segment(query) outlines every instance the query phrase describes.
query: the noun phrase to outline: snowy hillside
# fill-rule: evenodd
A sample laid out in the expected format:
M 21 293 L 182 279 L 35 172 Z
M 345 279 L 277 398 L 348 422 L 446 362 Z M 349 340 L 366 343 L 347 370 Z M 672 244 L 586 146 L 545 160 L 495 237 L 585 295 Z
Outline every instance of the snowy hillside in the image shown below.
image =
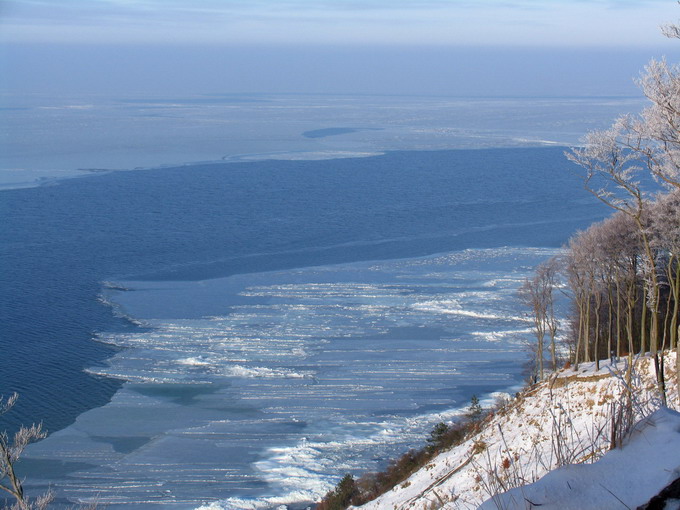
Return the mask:
M 593 363 L 579 365 L 578 372 L 571 368 L 561 371 L 518 396 L 497 412 L 487 418 L 481 431 L 458 446 L 441 454 L 399 486 L 361 508 L 366 510 L 405 509 L 474 509 L 494 495 L 536 481 L 557 467 L 572 464 L 591 464 L 587 466 L 572 466 L 555 471 L 534 486 L 507 494 L 484 505 L 484 510 L 526 508 L 524 496 L 531 495 L 544 504 L 541 508 L 567 508 L 565 501 L 549 501 L 545 496 L 550 493 L 557 498 L 567 497 L 562 487 L 566 484 L 579 489 L 568 492 L 574 508 L 624 508 L 618 498 L 632 508 L 645 502 L 680 475 L 680 414 L 672 411 L 654 412 L 660 405 L 655 396 L 654 365 L 648 357 L 636 361 L 633 383 L 635 390 L 632 422 L 647 417 L 624 442 L 624 448 L 615 450 L 594 465 L 610 449 L 613 422 L 625 422 L 621 404 L 625 386 L 623 375 L 625 361 L 612 365 L 603 362 L 598 372 Z M 675 385 L 675 354 L 666 355 L 666 377 L 669 382 L 668 395 L 669 406 L 678 410 L 678 397 Z M 576 494 L 583 494 L 583 500 L 576 500 Z
M 653 496 L 680 476 L 680 413 L 662 407 L 638 424 L 623 448 L 611 450 L 595 463 L 566 466 L 551 472 L 534 484 L 514 489 L 492 498 L 482 505 L 481 510 L 513 509 L 524 510 L 528 502 L 543 509 L 564 510 L 582 510 L 586 508 L 611 509 L 626 507 L 635 508 L 646 503 Z

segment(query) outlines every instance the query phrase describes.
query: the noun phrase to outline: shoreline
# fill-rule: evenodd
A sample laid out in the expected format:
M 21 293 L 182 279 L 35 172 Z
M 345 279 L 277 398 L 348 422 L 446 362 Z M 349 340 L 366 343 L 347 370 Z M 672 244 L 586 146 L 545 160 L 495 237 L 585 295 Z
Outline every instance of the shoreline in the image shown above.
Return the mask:
M 310 231 L 306 225 L 297 226 L 292 220 L 300 217 L 294 203 L 277 200 L 274 205 L 284 204 L 287 208 L 275 218 L 264 217 L 252 232 L 252 240 L 267 238 L 270 247 L 272 232 L 280 236 L 274 239 L 284 248 L 300 246 L 319 233 L 336 232 L 331 238 L 335 252 L 321 264 L 346 262 L 350 260 L 401 260 L 429 253 L 446 253 L 469 245 L 494 246 L 501 240 L 519 243 L 538 233 L 554 240 L 580 223 L 591 223 L 595 209 L 584 212 L 583 220 L 548 220 L 563 216 L 560 208 L 545 211 L 540 225 L 536 225 L 530 199 L 520 196 L 509 202 L 501 189 L 487 189 L 482 200 L 460 195 L 457 184 L 461 178 L 512 178 L 507 170 L 522 167 L 528 180 L 533 173 L 542 173 L 544 165 L 563 164 L 559 150 L 549 149 L 503 149 L 440 151 L 399 151 L 375 158 L 321 162 L 262 162 L 235 164 L 228 173 L 212 166 L 192 167 L 196 173 L 188 176 L 185 167 L 120 174 L 98 174 L 98 179 L 71 180 L 67 185 L 7 193 L 12 228 L 28 236 L 12 254 L 17 260 L 7 266 L 34 268 L 20 284 L 33 285 L 39 281 L 55 293 L 50 304 L 39 309 L 51 311 L 59 322 L 84 312 L 82 306 L 111 274 L 146 274 L 159 267 L 184 267 L 195 262 L 195 252 L 208 261 L 219 260 L 236 232 L 243 236 L 242 229 L 228 226 L 234 214 L 225 208 L 225 196 L 241 188 L 251 193 L 235 212 L 246 209 L 257 216 L 267 203 L 252 197 L 265 183 L 278 191 L 277 179 L 294 179 L 287 184 L 296 190 L 300 183 L 317 186 L 313 195 L 327 210 L 330 190 L 337 191 L 337 179 L 362 183 L 345 196 L 333 197 L 338 207 L 325 217 L 315 218 Z M 294 256 L 284 267 L 296 268 L 319 264 L 318 253 L 326 248 L 313 245 L 306 250 L 287 251 Z M 513 227 L 512 217 L 504 214 L 505 225 L 496 225 L 497 219 L 478 216 L 495 200 L 502 200 L 501 207 L 519 215 Z M 395 202 L 388 193 L 382 198 L 371 189 L 384 190 L 386 184 L 398 191 L 404 183 L 421 194 Z M 265 257 L 251 267 L 281 269 L 281 255 L 256 247 L 249 250 Z M 473 234 L 452 239 L 450 230 L 459 222 L 468 223 L 460 213 L 471 214 L 472 227 L 479 226 Z M 87 291 L 73 307 L 63 302 L 62 289 Z M 308 382 L 303 378 L 295 379 L 295 367 L 274 367 L 290 381 Z M 540 200 L 549 202 L 552 191 L 563 196 L 565 185 L 546 189 Z M 108 316 L 105 321 L 112 321 L 110 309 L 97 302 L 93 306 Z M 158 229 L 159 219 L 171 218 L 170 229 Z M 431 181 L 436 182 L 434 200 L 420 200 L 423 193 L 432 198 Z M 410 170 L 416 164 L 424 167 L 415 177 Z M 103 331 L 100 326 L 87 329 L 89 343 L 92 331 Z M 369 183 L 366 197 L 356 192 Z M 232 260 L 238 261 L 251 255 L 238 253 Z M 265 365 L 240 365 L 248 370 Z M 50 234 L 67 233 L 50 241 Z M 37 239 L 41 250 L 31 250 Z M 112 437 L 107 431 L 96 437 Z M 217 274 L 229 273 L 220 267 Z M 395 215 L 383 213 L 394 209 Z
M 120 432 L 107 432 L 99 431 L 95 423 L 104 423 L 108 421 L 104 416 L 123 416 L 131 410 L 137 413 L 131 405 L 143 395 L 145 406 L 150 406 L 157 409 L 155 413 L 164 416 L 165 403 L 161 406 L 161 402 L 169 398 L 172 402 L 185 402 L 190 405 L 191 413 L 200 418 L 208 421 L 200 426 L 211 428 L 209 421 L 217 419 L 217 415 L 213 417 L 206 415 L 202 405 L 197 408 L 193 406 L 204 400 L 212 402 L 209 407 L 215 406 L 216 401 L 213 396 L 219 400 L 225 399 L 224 391 L 227 387 L 222 387 L 219 381 L 208 375 L 210 371 L 206 372 L 213 362 L 209 353 L 201 347 L 194 353 L 189 351 L 188 336 L 176 341 L 182 346 L 177 366 L 184 366 L 193 374 L 191 382 L 182 378 L 165 380 L 169 377 L 181 377 L 177 375 L 171 375 L 171 372 L 161 372 L 154 374 L 152 370 L 147 375 L 136 368 L 137 362 L 129 366 L 133 371 L 126 378 L 123 374 L 125 369 L 113 367 L 105 372 L 97 371 L 95 375 L 121 377 L 127 381 L 113 398 L 111 404 L 98 409 L 94 409 L 82 416 L 76 421 L 76 430 L 66 429 L 54 438 L 49 438 L 35 448 L 30 448 L 27 452 L 27 458 L 30 462 L 40 458 L 51 458 L 64 446 L 59 446 L 59 437 L 69 437 L 77 430 L 80 437 L 79 442 L 84 445 L 92 442 L 87 437 L 102 437 L 108 434 L 118 436 Z M 389 419 L 385 418 L 377 419 L 377 423 L 363 425 L 360 430 L 368 426 L 376 429 L 364 439 L 356 438 L 357 443 L 353 446 L 351 441 L 346 447 L 353 451 L 361 444 L 365 443 L 365 448 L 361 446 L 361 451 L 367 448 L 369 452 L 369 457 L 375 458 L 375 447 L 378 446 L 380 450 L 385 448 L 379 444 L 387 439 L 388 443 L 397 440 L 395 444 L 400 444 L 404 441 L 399 438 L 401 433 L 405 433 L 404 439 L 408 442 L 414 440 L 418 443 L 423 435 L 433 424 L 460 414 L 467 403 L 467 396 L 463 396 L 459 405 L 449 409 L 442 409 L 438 411 L 431 411 L 423 415 L 419 412 L 413 413 L 412 411 L 405 415 L 399 415 Z M 425 267 L 440 267 L 437 260 L 456 256 L 461 259 L 462 263 L 468 267 L 480 267 L 482 254 L 486 253 L 490 260 L 496 260 L 495 256 L 512 260 L 521 253 L 531 253 L 530 259 L 542 259 L 550 255 L 554 250 L 538 249 L 529 250 L 517 248 L 502 248 L 504 249 L 468 250 L 458 253 L 426 257 L 419 257 L 415 259 L 399 259 L 390 261 L 366 262 L 316 268 L 298 269 L 295 273 L 306 272 L 314 275 L 320 271 L 343 271 L 343 266 L 348 267 L 360 266 L 368 268 L 385 264 L 396 267 L 407 266 L 416 268 L 425 265 Z M 255 384 L 258 389 L 258 394 L 262 392 L 271 377 L 272 384 L 281 385 L 290 385 L 291 391 L 295 388 L 302 390 L 307 386 L 312 393 L 308 398 L 316 398 L 314 386 L 320 383 L 326 384 L 318 372 L 314 377 L 314 385 L 308 386 L 312 381 L 305 376 L 299 376 L 292 372 L 287 372 L 289 365 L 286 361 L 279 369 L 276 364 L 268 368 L 256 368 L 268 366 L 262 364 L 262 360 L 251 365 L 242 361 L 236 364 L 241 366 L 239 376 L 248 378 L 255 377 L 255 379 L 236 379 L 235 381 L 242 380 L 237 384 L 245 389 L 251 384 Z M 159 339 L 166 334 L 162 326 L 162 321 L 151 320 L 133 312 L 139 305 L 130 305 L 130 298 L 134 298 L 134 302 L 141 303 L 156 302 L 157 306 L 153 309 L 174 309 L 158 298 L 150 298 L 148 282 L 123 282 L 120 286 L 124 291 L 112 289 L 110 299 L 114 302 L 120 302 L 119 298 L 123 296 L 123 308 L 146 325 L 157 330 Z M 319 456 L 319 452 L 325 451 L 327 441 L 333 441 L 332 437 L 322 439 L 323 435 L 319 436 L 309 429 L 309 424 L 316 420 L 310 419 L 304 419 L 302 415 L 296 415 L 294 419 L 306 424 L 303 434 L 309 438 L 309 444 L 305 446 L 304 442 L 296 445 L 297 439 L 291 445 L 289 440 L 277 444 L 275 443 L 269 447 L 272 453 L 266 455 L 272 457 L 266 461 L 271 462 L 281 453 L 274 453 L 290 449 L 289 455 L 291 459 L 297 456 L 314 455 L 304 463 L 319 464 L 326 454 Z M 203 292 L 207 298 L 199 298 L 193 290 L 189 295 L 191 301 L 204 302 L 217 294 L 221 295 L 225 292 L 224 285 L 219 282 L 204 281 L 199 284 L 187 282 L 179 286 L 177 282 L 166 282 L 157 286 L 157 290 L 151 292 L 161 296 L 170 292 L 175 293 L 179 296 L 187 293 L 181 290 L 183 287 L 194 288 Z M 135 346 L 138 342 L 135 337 L 143 338 L 141 334 L 136 334 L 130 341 L 130 345 L 122 345 L 116 342 L 112 343 L 125 350 L 119 353 L 116 358 L 135 360 L 142 358 L 151 346 L 147 345 L 146 341 L 142 342 L 143 350 Z M 284 472 L 291 470 L 296 472 L 303 466 L 291 467 L 283 461 L 276 461 L 270 466 L 263 464 L 265 458 L 260 457 L 259 461 L 253 459 L 249 461 L 261 466 L 257 469 L 263 469 L 265 475 L 269 470 L 272 475 L 280 470 Z M 258 275 L 240 275 L 235 279 L 244 281 L 251 280 L 255 277 L 254 283 L 249 284 L 258 286 L 271 279 L 288 272 L 271 272 Z M 155 440 L 148 439 L 144 443 L 144 449 L 149 449 L 154 442 L 162 441 L 165 433 L 156 425 L 149 421 L 151 416 L 144 425 L 145 430 L 151 427 L 154 431 Z M 175 405 L 173 413 L 174 419 L 173 428 L 178 430 L 184 427 L 189 427 L 188 424 L 181 425 L 186 419 L 177 414 L 180 410 Z M 503 380 L 489 383 L 495 388 L 491 391 L 510 391 L 518 386 L 513 382 L 508 388 Z M 390 340 L 394 349 L 395 342 L 405 348 L 411 340 Z M 133 450 L 121 458 L 120 463 L 125 457 L 133 458 L 140 455 Z M 226 431 L 216 431 L 221 441 L 227 440 Z M 436 376 L 431 374 L 427 375 L 429 379 L 435 381 L 442 378 L 443 372 Z M 129 431 L 124 433 L 135 437 L 142 436 L 140 432 Z M 57 489 L 64 481 L 51 479 Z M 163 355 L 162 367 L 168 366 L 169 360 Z M 352 379 L 359 380 L 366 379 L 366 375 L 360 377 L 353 375 Z M 326 487 L 315 492 L 316 497 L 321 495 Z M 187 327 L 191 323 L 195 323 L 196 318 L 192 318 L 183 328 Z M 400 357 L 396 354 L 388 356 L 396 361 Z M 402 447 L 392 446 L 390 451 L 398 451 Z M 358 278 L 357 281 L 370 282 L 370 279 Z M 347 434 L 354 435 L 361 432 L 352 432 L 348 428 Z M 131 426 L 130 419 L 125 419 L 128 424 L 127 429 Z M 174 319 L 170 323 L 184 324 Z M 101 495 L 102 501 L 107 500 L 108 496 Z M 286 498 L 282 495 L 276 498 L 282 501 Z M 152 330 L 149 337 L 152 338 L 156 335 Z M 466 384 L 470 384 L 469 376 L 466 376 Z M 227 504 L 227 508 L 231 508 L 235 502 Z M 232 277 L 223 279 L 227 284 Z M 278 288 L 281 284 L 274 284 L 273 288 Z M 485 323 L 490 319 L 478 319 Z M 170 348 L 175 351 L 174 347 L 168 346 L 161 349 Z M 500 272 L 496 271 L 494 275 L 501 276 Z M 467 390 L 462 390 L 462 394 L 467 395 Z M 145 365 L 156 362 L 145 361 Z M 196 390 L 191 390 L 192 386 L 186 384 L 199 385 L 192 387 Z M 462 316 L 467 318 L 470 314 L 466 313 Z M 195 333 L 189 333 L 193 335 L 199 334 L 197 329 Z M 304 367 L 311 362 L 303 362 Z M 404 428 L 404 432 L 399 432 L 400 428 Z M 115 499 L 110 502 L 115 506 Z M 215 333 L 213 331 L 210 335 L 214 337 Z M 342 289 L 343 293 L 350 291 Z M 235 415 L 231 420 L 237 420 Z M 175 299 L 187 300 L 179 297 Z M 410 334 L 404 338 L 411 338 Z M 340 390 L 333 390 L 334 394 Z M 480 395 L 484 392 L 476 391 Z M 265 453 L 261 451 L 259 457 Z M 335 452 L 331 456 L 335 459 Z M 307 370 L 312 369 L 310 364 Z M 356 359 L 353 354 L 351 359 Z M 353 290 L 352 295 L 357 294 Z M 474 311 L 472 315 L 478 315 Z M 324 350 L 329 349 L 325 345 Z M 300 363 L 299 359 L 294 363 Z M 255 397 L 251 394 L 250 399 Z M 331 277 L 330 281 L 336 277 Z M 442 345 L 447 345 L 445 341 Z M 370 351 L 370 347 L 365 346 Z M 320 381 L 315 380 L 320 377 Z M 163 385 L 167 389 L 162 389 Z M 190 428 L 198 425 L 194 424 Z M 72 452 L 70 456 L 74 458 Z M 375 292 L 371 289 L 370 293 Z M 163 329 L 158 330 L 159 326 Z M 330 350 L 338 349 L 335 347 Z M 438 270 L 442 272 L 443 268 Z M 489 305 L 480 305 L 484 307 Z M 174 329 L 170 328 L 168 332 Z M 398 343 L 402 341 L 403 345 Z M 409 422 L 413 423 L 407 426 Z M 337 398 L 345 398 L 341 396 Z M 82 434 L 87 431 L 84 436 Z M 119 441 L 123 441 L 122 437 Z

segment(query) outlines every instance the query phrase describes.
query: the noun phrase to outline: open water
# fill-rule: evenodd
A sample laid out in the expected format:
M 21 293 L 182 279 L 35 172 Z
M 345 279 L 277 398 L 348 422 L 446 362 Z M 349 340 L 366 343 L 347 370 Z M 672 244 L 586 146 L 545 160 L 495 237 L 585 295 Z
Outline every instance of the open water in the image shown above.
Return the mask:
M 379 468 L 392 456 L 420 443 L 435 423 L 455 417 L 474 393 L 488 400 L 498 391 L 514 391 L 522 381 L 531 326 L 514 296 L 522 280 L 575 232 L 608 213 L 584 193 L 562 151 L 586 129 L 605 126 L 614 115 L 639 105 L 633 99 L 487 100 L 391 98 L 229 98 L 182 100 L 126 100 L 85 103 L 41 98 L 11 112 L 0 176 L 2 293 L 0 299 L 2 394 L 18 390 L 22 400 L 4 426 L 43 420 L 52 435 L 29 449 L 21 467 L 34 491 L 50 484 L 63 503 L 98 499 L 112 507 L 145 508 L 152 503 L 164 508 L 247 508 L 305 504 L 322 494 L 344 474 Z M 134 171 L 82 172 L 77 168 L 139 168 Z M 204 161 L 204 163 L 159 166 L 162 162 Z

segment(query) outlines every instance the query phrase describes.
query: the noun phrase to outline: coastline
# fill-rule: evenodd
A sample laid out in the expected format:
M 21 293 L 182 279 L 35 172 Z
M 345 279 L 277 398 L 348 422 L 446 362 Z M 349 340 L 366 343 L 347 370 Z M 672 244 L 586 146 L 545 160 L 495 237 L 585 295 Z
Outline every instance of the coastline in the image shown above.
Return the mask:
M 272 179 L 291 175 L 291 171 L 314 179 L 321 185 L 335 189 L 334 175 L 348 176 L 364 183 L 368 177 L 372 186 L 383 190 L 386 181 L 381 177 L 385 171 L 394 179 L 411 179 L 409 165 L 415 162 L 426 167 L 431 177 L 456 182 L 461 175 L 450 175 L 450 164 L 479 179 L 475 171 L 489 158 L 494 172 L 505 172 L 519 164 L 526 165 L 536 157 L 539 168 L 547 157 L 562 157 L 559 149 L 541 149 L 503 149 L 448 151 L 400 151 L 373 158 L 347 160 L 328 160 L 324 162 L 264 162 L 172 168 L 125 173 L 102 173 L 92 178 L 64 181 L 62 186 L 47 188 L 37 188 L 7 192 L 6 197 L 22 198 L 18 211 L 28 203 L 23 198 L 33 195 L 43 197 L 37 202 L 47 206 L 45 210 L 31 209 L 16 226 L 17 231 L 27 232 L 35 239 L 49 238 L 48 233 L 40 230 L 63 231 L 61 220 L 77 217 L 85 232 L 95 232 L 94 245 L 88 240 L 87 249 L 79 252 L 78 267 L 73 264 L 74 244 L 67 244 L 47 254 L 41 250 L 36 255 L 63 256 L 63 261 L 55 260 L 47 265 L 45 260 L 35 258 L 35 263 L 40 267 L 61 267 L 80 271 L 89 278 L 98 275 L 83 288 L 88 294 L 78 295 L 78 303 L 69 313 L 83 310 L 81 303 L 92 300 L 93 306 L 122 328 L 127 328 L 125 321 L 112 318 L 110 310 L 95 300 L 101 290 L 101 281 L 111 281 L 111 276 L 132 272 L 135 276 L 155 274 L 158 282 L 168 279 L 168 272 L 159 275 L 158 267 L 174 267 L 166 261 L 159 263 L 157 246 L 172 240 L 170 231 L 166 234 L 156 228 L 156 218 L 148 213 L 155 206 L 177 218 L 176 207 L 166 207 L 161 198 L 169 204 L 189 203 L 182 194 L 160 196 L 157 190 L 185 190 L 187 185 L 196 186 L 195 174 L 216 182 L 236 176 L 247 180 L 255 168 Z M 499 239 L 523 244 L 540 232 L 554 240 L 553 245 L 576 225 L 591 223 L 597 208 L 580 219 L 552 221 L 544 217 L 537 223 L 524 197 L 518 198 L 519 207 L 515 210 L 532 221 L 507 222 L 499 225 L 481 225 L 459 235 L 453 235 L 451 226 L 461 219 L 460 213 L 468 208 L 481 221 L 478 214 L 492 198 L 488 193 L 484 200 L 446 199 L 450 203 L 458 203 L 458 209 L 443 213 L 438 203 L 424 204 L 414 199 L 412 204 L 398 203 L 399 207 L 406 205 L 419 211 L 421 219 L 407 211 L 401 211 L 384 226 L 385 232 L 381 239 L 367 239 L 368 242 L 345 242 L 357 232 L 374 232 L 373 224 L 357 225 L 358 229 L 347 229 L 341 224 L 337 228 L 340 235 L 332 250 L 322 246 L 305 250 L 257 252 L 248 270 L 253 271 L 253 267 L 268 270 L 308 267 L 312 264 L 334 264 L 358 259 L 379 260 L 392 260 L 396 252 L 405 257 L 420 256 L 427 253 L 440 253 L 469 245 L 496 246 Z M 181 260 L 173 266 L 179 269 L 185 281 L 197 280 L 232 273 L 233 264 L 217 260 L 199 263 L 197 271 L 191 268 L 191 264 Z M 221 217 L 215 217 L 212 224 L 204 225 L 205 214 L 201 211 L 192 227 L 180 226 L 180 231 L 187 232 L 200 227 L 193 238 L 199 241 L 190 246 L 193 250 L 218 228 L 224 228 Z M 126 263 L 131 259 L 117 260 L 104 272 L 98 267 L 101 262 L 112 264 L 115 253 L 124 253 L 126 257 L 147 252 L 157 258 L 145 258 L 135 268 Z M 128 226 L 131 218 L 144 221 L 139 235 L 132 236 L 118 224 L 107 223 L 112 214 L 117 221 L 124 220 Z M 394 237 L 392 232 L 422 232 L 423 228 L 418 222 L 427 223 L 432 232 L 413 239 Z M 388 196 L 387 202 L 374 204 L 374 211 L 360 217 L 370 219 L 388 206 L 393 207 L 395 202 Z M 51 283 L 48 288 L 75 288 L 71 279 L 76 273 L 63 273 L 64 278 L 59 284 Z M 92 331 L 102 331 L 101 323 L 82 330 L 84 342 L 91 342 Z M 74 204 L 87 206 L 85 215 L 75 211 L 63 215 Z M 98 210 L 92 206 L 99 203 L 111 203 L 109 210 Z M 289 241 L 288 231 L 282 231 L 281 236 L 282 246 Z M 456 186 L 442 184 L 441 189 L 456 193 Z M 411 225 L 403 223 L 403 217 L 413 217 L 417 222 Z M 134 198 L 135 202 L 129 203 L 132 189 L 143 194 Z M 67 231 L 67 243 L 81 242 Z M 557 184 L 553 191 L 561 195 L 565 187 Z M 322 166 L 331 169 L 331 173 L 321 174 L 318 169 Z M 395 170 L 395 162 L 401 162 L 405 170 Z M 319 200 L 327 204 L 327 195 L 319 193 Z M 232 259 L 240 266 L 244 258 L 240 256 Z M 64 308 L 54 308 L 54 312 L 63 313 L 67 308 L 64 302 Z M 220 249 L 212 248 L 212 239 L 209 253 L 219 253 Z M 205 198 L 198 198 L 192 203 L 203 204 Z M 29 238 L 26 245 L 27 250 L 35 240 Z M 553 216 L 561 216 L 561 210 L 554 210 Z M 347 198 L 339 197 L 338 203 L 346 203 Z M 215 207 L 223 207 L 222 202 L 215 200 Z M 347 197 L 367 203 L 361 196 L 355 198 Z M 205 188 L 205 193 L 214 193 L 214 189 Z M 328 221 L 336 222 L 337 218 L 330 215 Z M 172 254 L 181 253 L 184 244 Z M 97 437 L 112 437 L 108 432 Z M 327 257 L 318 257 L 326 249 Z M 37 215 L 44 215 L 44 219 L 36 220 Z M 36 223 L 42 227 L 34 232 Z M 23 418 L 24 422 L 37 421 Z M 51 205 L 49 200 L 59 199 Z M 204 193 L 204 183 L 199 190 Z M 119 383 L 108 378 L 103 380 Z M 496 179 L 493 173 L 488 178 Z M 570 207 L 560 203 L 559 207 Z M 281 174 L 281 168 L 288 171 Z M 434 224 L 429 218 L 436 218 Z M 116 191 L 112 197 L 110 190 Z M 171 271 L 172 276 L 179 274 Z
M 376 261 L 238 276 L 199 282 L 121 282 L 110 298 L 146 325 L 148 332 L 101 338 L 124 349 L 95 374 L 127 381 L 109 405 L 85 413 L 71 426 L 26 451 L 28 463 L 68 456 L 72 461 L 98 464 L 64 479 L 55 473 L 42 475 L 55 489 L 70 494 L 95 473 L 108 479 L 98 498 L 115 508 L 126 500 L 127 507 L 144 493 L 141 488 L 125 490 L 125 498 L 115 494 L 122 481 L 107 474 L 112 459 L 127 466 L 124 474 L 142 488 L 164 480 L 167 496 L 154 496 L 154 501 L 170 504 L 177 493 L 173 482 L 180 466 L 190 466 L 204 480 L 219 476 L 226 458 L 240 459 L 228 468 L 266 480 L 273 494 L 254 498 L 252 490 L 231 497 L 224 508 L 246 508 L 312 500 L 325 493 L 339 466 L 353 469 L 366 463 L 375 465 L 418 442 L 434 424 L 460 415 L 472 392 L 482 395 L 489 391 L 513 391 L 520 382 L 525 323 L 502 304 L 534 264 L 555 252 L 544 249 L 507 248 L 478 250 L 412 259 Z M 248 329 L 233 329 L 246 313 L 256 313 L 270 322 L 287 305 L 302 318 L 309 313 L 323 314 L 321 292 L 334 303 L 333 314 L 345 315 L 357 307 L 351 301 L 363 302 L 388 325 L 398 319 L 415 321 L 412 326 L 394 324 L 389 332 L 379 333 L 385 326 L 373 325 L 374 333 L 357 331 L 356 318 L 347 323 L 328 323 L 322 314 L 319 327 L 331 329 L 336 337 L 312 337 L 307 317 L 302 324 L 288 311 L 280 319 L 298 332 L 286 342 L 273 324 L 269 338 L 259 329 L 249 342 L 232 340 L 246 336 Z M 425 278 L 419 285 L 435 286 L 458 279 L 460 305 L 444 295 L 422 296 L 410 304 L 417 278 Z M 187 313 L 172 303 L 189 301 L 231 310 L 230 316 L 201 318 L 197 315 L 169 318 L 174 313 Z M 155 483 L 141 475 L 140 467 L 159 455 L 167 457 Z M 198 494 L 195 505 L 220 493 L 184 482 L 184 495 Z M 160 452 L 187 450 L 193 451 L 192 460 Z M 197 433 L 210 442 L 181 446 Z M 128 424 L 120 430 L 109 427 L 114 416 Z M 381 267 L 396 271 L 388 280 L 378 276 Z M 234 454 L 232 437 L 239 437 L 239 454 Z M 294 297 L 289 305 L 278 296 L 283 292 Z M 270 424 L 265 432 L 251 416 Z M 214 450 L 220 451 L 219 461 L 211 465 Z M 252 312 L 243 306 L 256 297 Z M 275 308 L 262 304 L 276 298 Z M 160 311 L 166 319 L 150 319 Z M 352 463 L 342 457 L 352 451 Z M 405 302 L 395 309 L 397 299 Z
M 6 304 L 2 309 L 10 315 L 4 322 L 10 327 L 22 327 L 14 334 L 11 329 L 7 337 L 32 339 L 33 345 L 41 345 L 52 337 L 79 339 L 74 351 L 67 350 L 60 354 L 78 356 L 100 348 L 89 344 L 93 333 L 111 328 L 127 328 L 126 323 L 110 315 L 110 310 L 97 301 L 103 281 L 134 276 L 151 277 L 159 268 L 186 267 L 187 254 L 179 253 L 175 262 L 157 254 L 156 239 L 171 246 L 177 241 L 157 230 L 153 217 L 148 217 L 146 200 L 174 215 L 171 209 L 158 201 L 157 194 L 167 188 L 162 181 L 182 179 L 193 185 L 192 174 L 198 170 L 211 179 L 225 179 L 218 165 L 200 166 L 183 167 L 125 173 L 99 173 L 84 179 L 64 180 L 60 186 L 3 191 L 3 211 L 7 220 L 4 235 L 14 248 L 4 254 L 4 267 L 27 268 L 11 276 L 17 279 L 14 295 L 44 295 L 21 314 L 47 315 L 38 325 L 45 328 L 45 333 L 25 327 L 12 318 L 18 311 L 14 305 Z M 434 237 L 411 241 L 395 238 L 396 229 L 364 245 L 345 243 L 355 236 L 348 230 L 334 249 L 319 247 L 312 261 L 298 245 L 290 248 L 281 241 L 279 250 L 256 250 L 254 254 L 222 262 L 224 251 L 207 245 L 206 256 L 213 258 L 215 262 L 201 262 L 182 277 L 188 280 L 217 277 L 232 273 L 302 267 L 312 264 L 340 263 L 351 260 L 389 259 L 395 256 L 416 256 L 472 246 L 495 246 L 501 230 L 480 230 L 456 236 L 456 230 L 447 227 Z M 483 153 L 474 151 L 406 152 L 356 160 L 329 160 L 322 162 L 266 162 L 242 163 L 228 166 L 246 177 L 249 171 L 264 169 L 274 178 L 272 171 L 282 165 L 287 169 L 302 164 L 310 172 L 322 165 L 345 172 L 356 163 L 360 172 L 366 164 L 375 173 L 377 162 L 384 167 L 392 166 L 401 155 L 435 164 L 453 154 L 460 158 Z M 50 431 L 58 429 L 44 412 L 29 412 L 25 406 L 32 397 L 26 394 L 31 385 L 22 383 L 11 387 L 26 395 L 16 408 L 17 423 L 45 420 Z M 113 224 L 106 214 L 113 214 L 115 219 L 131 213 L 145 221 L 138 240 L 126 231 L 129 219 L 121 226 Z M 541 225 L 518 226 L 512 244 L 529 244 L 531 237 L 528 233 Z M 536 150 L 543 154 L 554 149 L 499 149 L 493 155 L 514 154 L 519 158 Z M 564 224 L 564 231 L 592 222 L 592 213 L 586 213 L 584 220 Z M 128 190 L 146 190 L 139 201 L 124 206 L 129 199 Z M 59 288 L 76 290 L 72 302 L 60 297 Z M 79 310 L 94 320 L 84 320 L 77 324 L 70 317 Z M 197 231 L 195 245 L 205 244 L 197 235 L 215 237 L 213 233 Z M 179 272 L 171 270 L 159 279 L 177 279 Z M 452 214 L 446 213 L 437 223 L 424 229 L 441 229 L 439 224 Z M 53 233 L 63 231 L 68 234 L 66 238 L 52 240 Z M 98 209 L 97 204 L 105 204 L 114 199 L 107 212 Z M 133 250 L 141 250 L 142 259 L 132 261 Z M 550 244 L 559 244 L 561 225 Z M 168 201 L 184 200 L 176 193 L 167 196 Z M 542 230 L 550 236 L 551 225 L 546 223 Z M 77 238 L 75 229 L 81 229 L 86 238 Z M 49 267 L 65 268 L 55 275 Z M 47 294 L 37 288 L 42 283 L 47 286 Z M 110 257 L 119 252 L 121 257 L 118 262 Z M 105 192 L 106 186 L 115 191 L 115 196 Z M 193 224 L 183 230 L 204 228 Z M 67 326 L 54 327 L 68 318 Z M 9 371 L 4 380 L 14 381 Z M 98 252 L 104 255 L 101 261 L 97 260 Z M 127 214 L 123 206 L 134 209 Z M 353 180 L 361 174 L 352 173 Z M 154 259 L 143 253 L 150 252 Z

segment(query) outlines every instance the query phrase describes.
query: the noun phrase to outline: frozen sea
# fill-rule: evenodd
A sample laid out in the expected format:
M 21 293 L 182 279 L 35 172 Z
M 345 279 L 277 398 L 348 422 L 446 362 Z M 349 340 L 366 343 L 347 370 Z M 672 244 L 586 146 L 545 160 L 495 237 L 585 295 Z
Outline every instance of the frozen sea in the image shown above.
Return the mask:
M 34 492 L 50 484 L 63 504 L 96 499 L 112 508 L 267 508 L 304 506 L 331 488 L 344 473 L 378 469 L 391 457 L 419 444 L 437 422 L 455 417 L 474 394 L 490 401 L 496 392 L 512 392 L 521 384 L 531 327 L 514 294 L 536 265 L 555 253 L 571 234 L 608 214 L 582 191 L 562 151 L 589 129 L 606 126 L 618 114 L 640 108 L 638 98 L 477 99 L 335 96 L 205 96 L 189 98 L 34 98 L 3 98 L 2 150 L 0 154 L 2 281 L 1 393 L 21 392 L 20 404 L 7 426 L 42 420 L 52 435 L 29 449 L 21 468 Z

